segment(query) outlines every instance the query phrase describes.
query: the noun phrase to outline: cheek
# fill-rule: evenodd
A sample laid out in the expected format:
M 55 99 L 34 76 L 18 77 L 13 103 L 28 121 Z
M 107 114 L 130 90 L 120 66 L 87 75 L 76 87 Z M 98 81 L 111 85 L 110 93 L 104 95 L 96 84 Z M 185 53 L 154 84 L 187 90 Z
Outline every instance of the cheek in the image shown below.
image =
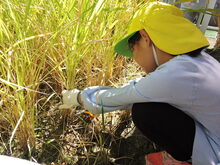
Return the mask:
M 135 52 L 134 54 L 133 52 L 134 59 L 136 63 L 142 67 L 145 65 L 145 61 L 142 56 L 142 55 L 137 52 Z
M 140 45 L 135 45 L 133 51 L 133 56 L 135 61 L 141 66 L 143 65 L 145 60 L 144 61 L 145 56 L 145 52 L 142 47 L 138 46 Z
M 137 64 L 138 63 L 140 66 L 139 62 L 140 64 L 140 56 L 137 51 L 133 51 L 133 58 Z
M 134 59 L 137 63 L 139 65 L 148 73 L 153 71 L 155 68 L 155 64 L 153 56 L 150 54 L 152 53 L 146 50 L 145 51 L 141 51 L 141 49 L 137 49 L 139 50 L 134 50 L 133 53 Z
M 133 55 L 134 59 L 139 65 L 143 67 L 145 65 L 146 65 L 148 56 L 147 52 L 142 48 L 137 46 L 135 48 L 134 46 Z

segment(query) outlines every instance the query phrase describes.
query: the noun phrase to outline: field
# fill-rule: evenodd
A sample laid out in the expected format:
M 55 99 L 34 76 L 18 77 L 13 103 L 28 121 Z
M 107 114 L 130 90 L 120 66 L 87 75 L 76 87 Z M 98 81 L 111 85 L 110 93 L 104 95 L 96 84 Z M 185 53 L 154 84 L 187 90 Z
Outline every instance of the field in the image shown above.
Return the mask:
M 130 18 L 139 4 L 139 1 L 101 0 L 95 0 L 91 1 L 87 0 L 53 0 L 49 1 L 43 0 L 2 0 L 0 4 L 0 154 L 4 154 L 22 158 L 46 164 L 110 164 L 119 158 L 119 154 L 113 155 L 117 152 L 109 153 L 114 142 L 121 138 L 125 128 L 131 125 L 129 112 L 116 112 L 102 116 L 91 116 L 84 111 L 87 111 L 79 106 L 75 109 L 59 111 L 57 107 L 61 102 L 61 91 L 64 89 L 71 89 L 75 88 L 82 89 L 89 86 L 98 85 L 108 85 L 116 87 L 133 78 L 140 75 L 136 71 L 140 69 L 132 63 L 132 60 L 128 60 L 114 53 L 113 47 L 120 37 L 126 34 L 126 29 Z
M 118 111 L 101 115 L 91 115 L 82 107 L 66 110 L 59 110 L 58 106 L 62 103 L 61 93 L 62 89 L 72 89 L 76 88 L 82 90 L 88 86 L 105 85 L 117 87 L 132 79 L 143 75 L 141 69 L 132 62 L 134 61 L 115 54 L 113 47 L 120 38 L 125 35 L 131 17 L 139 6 L 145 0 L 129 0 L 125 1 L 117 0 L 49 0 L 1 0 L 0 5 L 0 154 L 8 155 L 26 159 L 43 164 L 52 165 L 69 165 L 76 164 L 83 165 L 138 164 L 134 161 L 141 162 L 144 155 L 148 152 L 159 150 L 159 148 L 138 134 L 134 128 L 129 111 Z M 131 134 L 138 136 L 132 138 Z

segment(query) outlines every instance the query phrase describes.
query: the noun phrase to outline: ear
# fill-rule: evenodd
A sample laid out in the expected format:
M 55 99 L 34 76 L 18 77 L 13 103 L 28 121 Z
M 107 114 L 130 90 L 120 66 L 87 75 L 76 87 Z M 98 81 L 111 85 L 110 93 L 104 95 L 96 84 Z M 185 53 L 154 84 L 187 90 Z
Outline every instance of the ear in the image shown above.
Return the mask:
M 151 40 L 149 36 L 145 30 L 143 29 L 139 31 L 139 32 L 141 36 L 146 42 L 150 47 L 151 44 Z

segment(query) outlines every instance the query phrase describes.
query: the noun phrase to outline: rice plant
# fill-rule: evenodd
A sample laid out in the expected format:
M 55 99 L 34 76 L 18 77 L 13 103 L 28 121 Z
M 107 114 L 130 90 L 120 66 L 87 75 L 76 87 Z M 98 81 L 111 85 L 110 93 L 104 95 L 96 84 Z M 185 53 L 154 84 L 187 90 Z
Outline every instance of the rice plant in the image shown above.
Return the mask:
M 2 0 L 0 6 L 0 116 L 1 144 L 0 153 L 5 154 L 19 156 L 24 155 L 30 159 L 39 154 L 39 143 L 52 145 L 53 138 L 47 141 L 39 142 L 39 138 L 45 128 L 41 124 L 51 107 L 60 101 L 60 92 L 65 88 L 70 89 L 77 88 L 81 89 L 91 85 L 114 85 L 121 73 L 123 69 L 124 59 L 120 57 L 115 56 L 113 49 L 114 43 L 123 35 L 130 17 L 138 5 L 138 1 L 100 0 L 84 0 L 80 1 L 74 0 L 53 0 L 49 1 L 43 0 Z M 65 156 L 60 149 L 59 154 Z M 82 118 L 78 114 L 77 118 Z

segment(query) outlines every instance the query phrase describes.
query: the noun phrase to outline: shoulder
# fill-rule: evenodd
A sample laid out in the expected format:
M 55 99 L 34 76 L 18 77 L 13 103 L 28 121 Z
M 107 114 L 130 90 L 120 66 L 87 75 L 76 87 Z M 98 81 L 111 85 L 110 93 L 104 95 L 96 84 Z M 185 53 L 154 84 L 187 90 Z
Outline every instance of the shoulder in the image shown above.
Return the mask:
M 192 73 L 192 69 L 189 60 L 185 59 L 185 57 L 181 57 L 181 58 L 176 57 L 161 66 L 160 66 L 153 72 L 149 73 L 146 77 L 142 78 L 135 86 L 137 91 L 143 95 L 148 96 L 148 98 L 157 99 L 159 98 L 160 101 L 168 101 L 173 100 L 174 97 L 176 97 L 177 93 L 186 93 L 187 96 L 192 90 L 194 81 L 192 78 Z
M 194 73 L 200 74 L 204 74 L 204 71 L 208 71 L 209 73 L 210 68 L 215 68 L 217 71 L 219 67 L 220 69 L 220 63 L 210 55 L 204 51 L 202 51 L 200 55 L 195 57 L 192 57 L 188 55 L 179 55 L 175 57 L 166 63 L 158 67 L 158 68 L 156 71 L 156 72 L 161 73 L 169 73 L 169 75 L 170 77 L 175 76 L 179 77 L 186 76 L 196 76 L 196 74 Z
M 193 72 L 195 72 L 196 65 L 194 61 L 191 56 L 185 55 L 181 55 L 175 57 L 169 61 L 161 65 L 153 72 L 148 75 L 151 77 L 156 78 L 161 81 L 173 81 L 173 79 L 177 80 L 179 79 L 186 78 L 186 76 L 188 76 Z

